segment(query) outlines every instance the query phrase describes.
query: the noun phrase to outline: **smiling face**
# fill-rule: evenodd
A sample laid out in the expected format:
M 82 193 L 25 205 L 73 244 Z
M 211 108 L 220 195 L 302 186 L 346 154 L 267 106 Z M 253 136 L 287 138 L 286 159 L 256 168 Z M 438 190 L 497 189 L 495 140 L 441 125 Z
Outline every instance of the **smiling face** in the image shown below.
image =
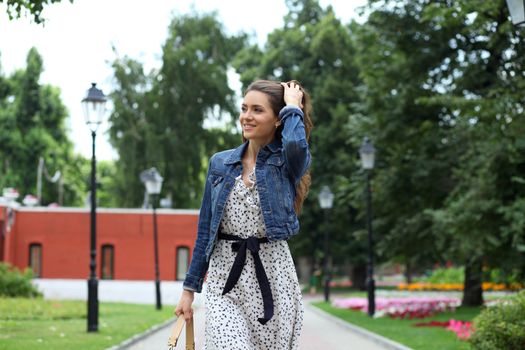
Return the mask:
M 245 94 L 239 119 L 242 129 L 244 138 L 248 140 L 256 142 L 261 145 L 269 144 L 274 139 L 276 128 L 276 123 L 278 123 L 278 119 L 271 107 L 268 96 L 263 92 L 252 90 Z

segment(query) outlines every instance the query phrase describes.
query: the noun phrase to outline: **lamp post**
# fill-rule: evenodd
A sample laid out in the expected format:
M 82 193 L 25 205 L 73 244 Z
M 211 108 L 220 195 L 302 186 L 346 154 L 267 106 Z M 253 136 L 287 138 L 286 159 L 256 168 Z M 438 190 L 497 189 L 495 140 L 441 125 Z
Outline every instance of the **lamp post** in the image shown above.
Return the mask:
M 512 18 L 512 21 L 514 25 L 521 25 L 521 26 L 525 25 L 525 0 L 507 0 L 507 5 Z
M 90 273 L 88 283 L 88 305 L 87 332 L 98 332 L 98 282 L 96 274 L 96 165 L 95 148 L 96 132 L 102 121 L 105 111 L 105 104 L 107 100 L 103 92 L 96 87 L 96 83 L 92 83 L 91 87 L 87 92 L 86 97 L 82 100 L 82 104 L 85 120 L 91 131 L 92 139 L 91 185 L 91 196 L 90 251 Z
M 324 257 L 323 261 L 324 279 L 324 298 L 325 302 L 329 302 L 330 286 L 330 272 L 328 266 L 329 251 L 328 238 L 328 231 L 326 228 L 323 235 L 324 247 Z M 324 185 L 319 195 L 319 202 L 320 206 L 324 211 L 324 220 L 326 224 L 328 222 L 327 218 L 327 214 L 328 210 L 332 208 L 334 196 L 329 187 Z
M 371 188 L 370 184 L 371 180 L 371 172 L 374 167 L 375 155 L 375 149 L 368 137 L 365 137 L 359 151 L 362 163 L 362 168 L 366 171 L 367 177 L 367 218 L 368 240 L 368 255 L 367 278 L 366 285 L 367 283 L 368 303 L 368 314 L 373 317 L 375 313 L 375 283 L 373 275 L 374 273 L 373 250 L 372 221 L 372 207 Z
M 158 250 L 157 220 L 156 217 L 156 206 L 157 198 L 161 191 L 163 179 L 156 169 L 154 167 L 144 171 L 140 175 L 141 181 L 145 184 L 147 193 L 152 196 L 153 218 L 154 249 L 155 282 L 156 298 L 156 309 L 159 310 L 162 308 L 161 302 L 160 283 L 159 271 Z

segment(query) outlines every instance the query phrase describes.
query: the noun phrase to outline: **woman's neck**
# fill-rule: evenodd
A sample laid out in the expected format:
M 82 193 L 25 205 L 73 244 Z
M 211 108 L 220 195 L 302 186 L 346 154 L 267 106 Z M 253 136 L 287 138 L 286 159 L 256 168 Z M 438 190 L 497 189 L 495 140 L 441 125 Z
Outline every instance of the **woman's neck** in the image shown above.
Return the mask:
M 256 140 L 248 140 L 248 145 L 245 156 L 245 159 L 254 164 L 255 164 L 258 153 L 261 148 L 268 144 L 272 142 L 274 138 L 272 138 L 272 139 L 268 141 L 268 140 L 263 143 L 259 142 Z
M 246 151 L 245 158 L 249 163 L 251 163 L 255 164 L 258 152 L 262 146 L 262 145 L 253 140 L 249 140 L 248 142 L 248 146 Z

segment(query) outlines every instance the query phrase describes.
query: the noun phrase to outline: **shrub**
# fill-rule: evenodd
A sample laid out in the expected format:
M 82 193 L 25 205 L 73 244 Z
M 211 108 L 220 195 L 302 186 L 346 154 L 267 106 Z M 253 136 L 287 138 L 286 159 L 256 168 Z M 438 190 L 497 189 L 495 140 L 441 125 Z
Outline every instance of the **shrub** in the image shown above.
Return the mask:
M 519 284 L 523 281 L 520 278 L 520 271 L 517 269 L 513 269 L 508 271 L 498 268 L 494 268 L 490 269 L 485 267 L 483 270 L 484 277 L 484 281 L 488 281 L 500 284 L 505 284 L 510 285 L 515 284 Z
M 31 280 L 33 276 L 32 272 L 29 268 L 22 272 L 16 268 L 7 263 L 0 263 L 0 297 L 40 297 L 42 295 L 32 283 Z
M 474 332 L 470 340 L 474 349 L 479 350 L 510 350 L 525 349 L 525 290 L 513 297 L 505 300 L 482 311 L 474 320 Z
M 456 284 L 464 282 L 464 267 L 451 267 L 449 268 L 440 268 L 433 270 L 429 276 L 421 279 L 421 282 L 426 282 L 436 284 L 452 284 L 452 283 Z

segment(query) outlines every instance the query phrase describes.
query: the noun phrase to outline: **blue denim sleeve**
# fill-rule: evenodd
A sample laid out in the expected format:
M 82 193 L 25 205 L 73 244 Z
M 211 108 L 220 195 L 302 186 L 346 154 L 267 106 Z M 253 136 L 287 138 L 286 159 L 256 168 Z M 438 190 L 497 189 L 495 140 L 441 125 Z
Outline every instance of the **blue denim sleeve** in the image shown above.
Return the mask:
M 294 106 L 286 106 L 280 111 L 279 116 L 283 124 L 282 137 L 284 159 L 296 185 L 304 174 L 310 165 L 311 160 L 311 156 L 308 144 L 306 138 L 305 128 L 303 120 L 304 116 L 302 110 Z
M 209 238 L 210 223 L 212 214 L 211 207 L 211 194 L 210 181 L 209 177 L 212 164 L 210 159 L 208 169 L 208 173 L 206 177 L 206 182 L 199 215 L 197 237 L 192 256 L 191 262 L 183 284 L 183 289 L 191 290 L 199 293 L 202 291 L 202 287 L 205 275 L 208 269 L 209 262 L 206 261 L 206 248 L 208 244 Z

